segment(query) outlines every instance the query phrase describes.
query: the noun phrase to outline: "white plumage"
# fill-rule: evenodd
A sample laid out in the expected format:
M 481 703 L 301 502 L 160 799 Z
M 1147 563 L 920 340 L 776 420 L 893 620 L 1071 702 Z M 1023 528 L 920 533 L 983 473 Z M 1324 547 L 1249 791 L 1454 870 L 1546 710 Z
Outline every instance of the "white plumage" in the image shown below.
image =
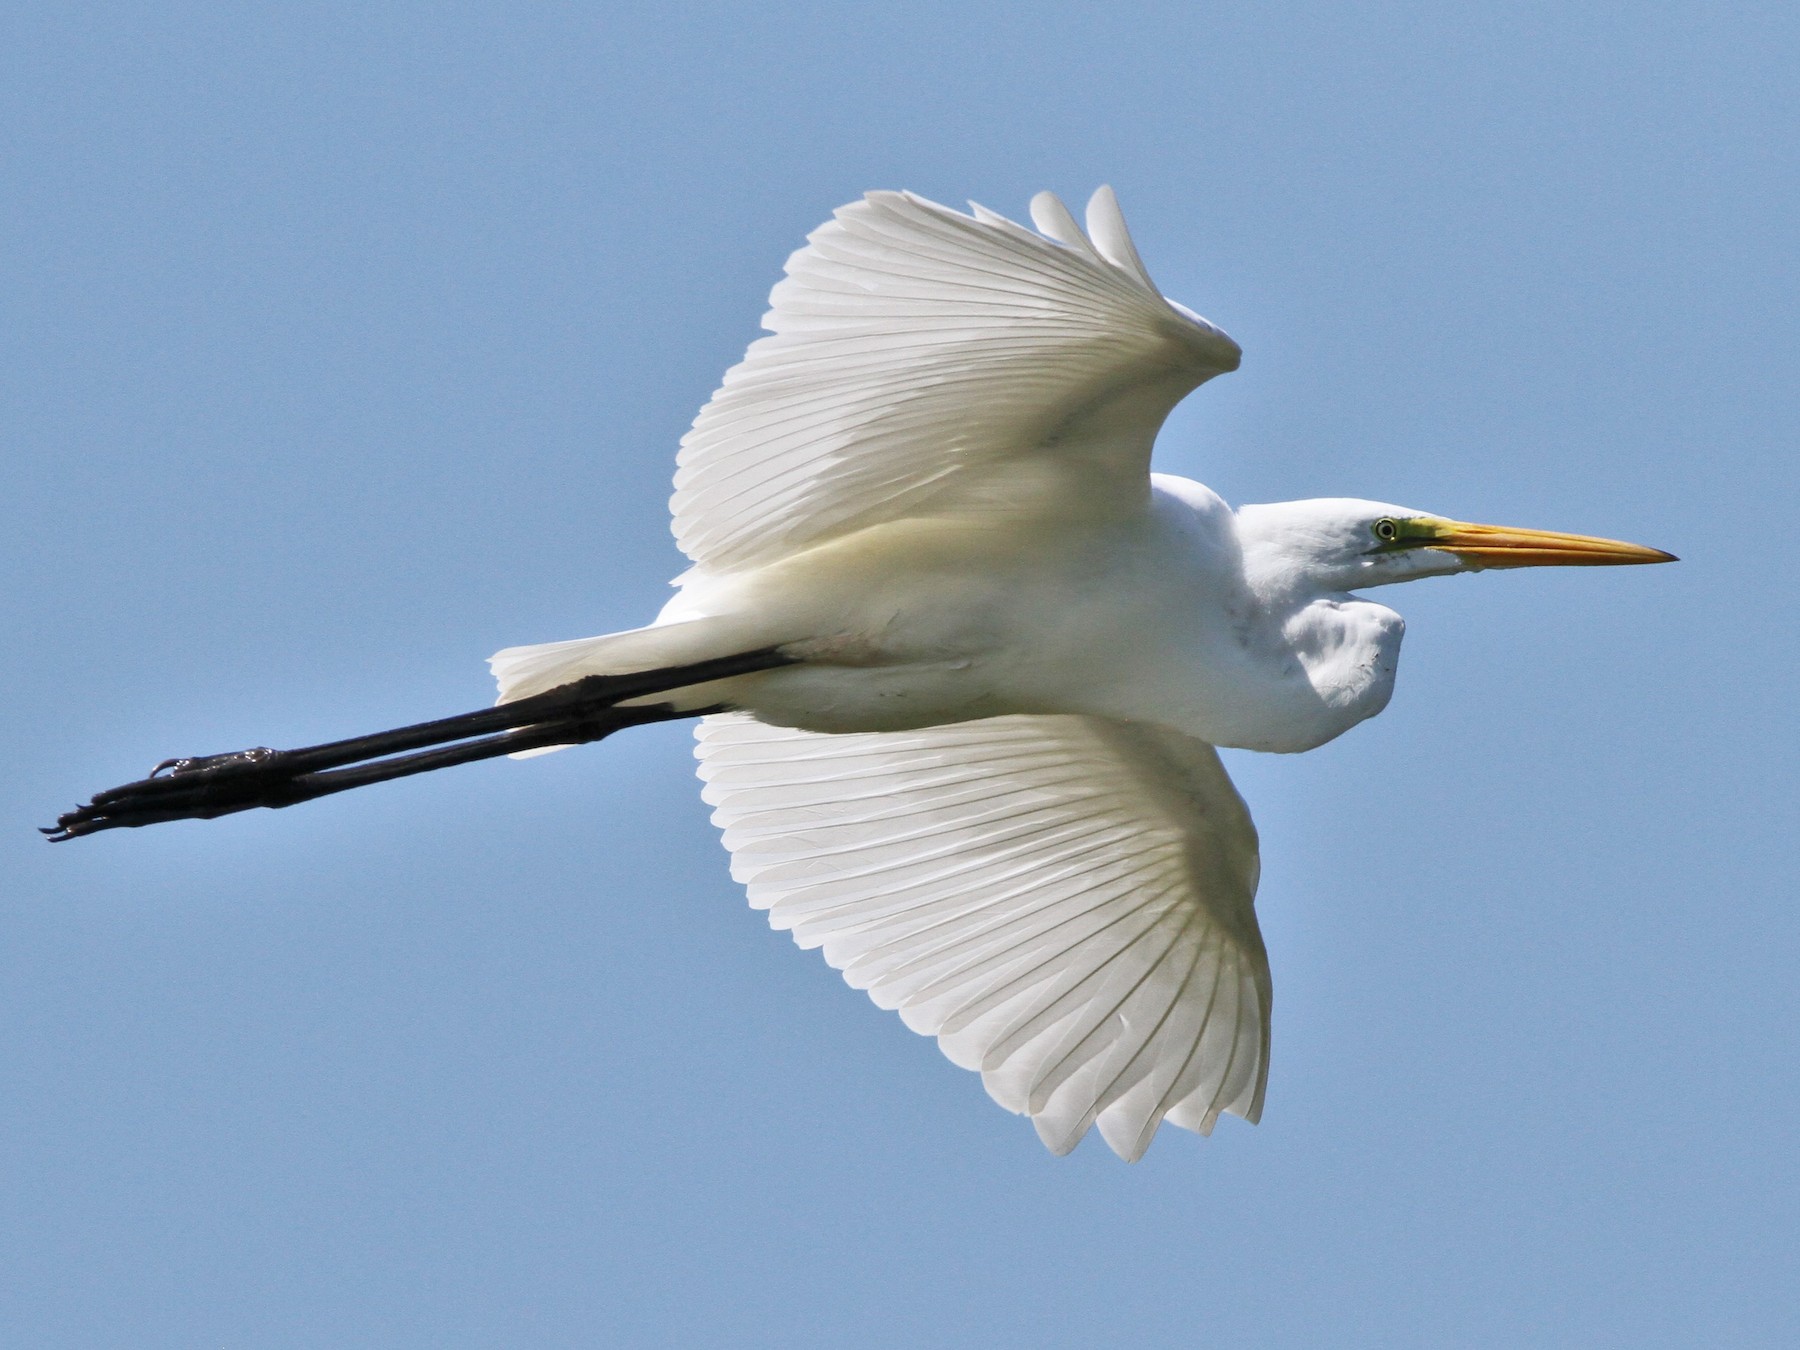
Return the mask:
M 1032 202 L 1039 234 L 978 207 L 970 217 L 906 193 L 878 192 L 841 209 L 790 258 L 765 327 L 683 438 L 672 506 L 676 538 L 694 564 L 654 626 L 622 634 L 499 652 L 492 664 L 506 701 L 590 675 L 650 670 L 776 646 L 800 664 L 678 691 L 678 707 L 733 706 L 698 732 L 704 790 L 753 904 L 982 1080 L 1001 1105 L 1030 1116 L 1048 1147 L 1064 1153 L 1094 1124 L 1121 1157 L 1139 1158 L 1163 1119 L 1206 1134 L 1222 1112 L 1258 1119 L 1268 1070 L 1270 980 L 1252 906 L 1258 871 L 1256 834 L 1212 747 L 1299 751 L 1332 739 L 1388 703 L 1403 623 L 1351 589 L 1496 565 L 1664 561 L 1656 551 L 1577 536 L 1471 526 L 1380 503 L 1333 499 L 1233 510 L 1199 483 L 1149 474 L 1151 443 L 1170 409 L 1195 386 L 1239 363 L 1235 342 L 1152 286 L 1109 188 L 1090 202 L 1085 234 L 1053 195 Z

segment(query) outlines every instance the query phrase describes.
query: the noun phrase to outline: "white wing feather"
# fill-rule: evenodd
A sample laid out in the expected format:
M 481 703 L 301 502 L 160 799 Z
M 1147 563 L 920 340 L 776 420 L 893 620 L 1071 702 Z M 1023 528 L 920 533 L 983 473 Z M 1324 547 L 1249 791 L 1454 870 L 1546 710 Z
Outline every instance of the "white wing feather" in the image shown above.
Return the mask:
M 1151 440 L 1174 404 L 1205 379 L 1238 366 L 1239 347 L 1219 329 L 1162 297 L 1149 281 L 1110 190 L 1102 188 L 1089 206 L 1090 241 L 1057 198 L 1043 193 L 1031 205 L 1044 237 L 978 206 L 971 217 L 907 193 L 877 192 L 840 209 L 789 260 L 763 323 L 772 335 L 755 341 L 683 438 L 672 505 L 677 542 L 695 563 L 720 571 L 755 564 L 870 524 L 946 509 L 1100 511 L 1140 502 L 1146 492 Z
M 1211 746 L 1162 730 L 1071 716 L 1010 716 L 898 733 L 826 735 L 769 727 L 737 714 L 707 718 L 697 734 L 705 792 L 751 901 L 806 948 L 818 947 L 849 982 L 938 1042 L 952 1062 L 981 1072 L 989 1093 L 1006 1108 L 1029 1115 L 1052 1151 L 1068 1152 L 1095 1122 L 1113 1150 L 1131 1161 L 1143 1154 L 1162 1119 L 1207 1134 L 1221 1112 L 1259 1118 L 1267 1069 L 1271 982 L 1252 906 L 1258 871 L 1255 828 Z

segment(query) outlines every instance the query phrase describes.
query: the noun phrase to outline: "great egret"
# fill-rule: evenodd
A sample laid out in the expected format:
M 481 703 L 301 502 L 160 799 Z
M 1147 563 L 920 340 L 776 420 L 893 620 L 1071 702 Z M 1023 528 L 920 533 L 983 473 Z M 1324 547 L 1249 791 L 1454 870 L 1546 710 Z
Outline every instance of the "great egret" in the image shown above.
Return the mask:
M 1221 329 L 1157 292 L 1107 187 L 1090 200 L 1085 233 L 1053 194 L 1031 202 L 1037 233 L 977 206 L 969 216 L 904 192 L 875 192 L 838 210 L 789 260 L 758 339 L 698 416 L 678 455 L 673 531 L 693 565 L 653 625 L 619 634 L 504 650 L 492 658 L 501 707 L 331 745 L 177 760 L 60 818 L 52 838 L 291 802 L 459 762 L 592 740 L 633 723 L 697 714 L 700 775 L 749 901 L 967 1069 L 1062 1154 L 1095 1125 L 1118 1155 L 1138 1159 L 1163 1120 L 1206 1134 L 1222 1112 L 1258 1119 L 1268 1068 L 1270 982 L 1252 903 L 1259 870 L 1256 832 L 1213 747 L 1295 752 L 1322 745 L 1387 705 L 1403 630 L 1400 616 L 1354 591 L 1487 567 L 1669 562 L 1663 551 L 1593 537 L 1466 524 L 1400 506 L 1337 498 L 1232 509 L 1200 483 L 1149 472 L 1152 439 L 1174 404 L 1202 382 L 1239 365 L 1240 349 Z

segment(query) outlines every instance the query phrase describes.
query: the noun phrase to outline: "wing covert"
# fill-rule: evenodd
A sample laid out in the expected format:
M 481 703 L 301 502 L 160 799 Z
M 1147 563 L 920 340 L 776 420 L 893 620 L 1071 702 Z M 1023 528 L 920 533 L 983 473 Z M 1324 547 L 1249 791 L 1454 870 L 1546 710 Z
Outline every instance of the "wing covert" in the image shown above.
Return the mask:
M 729 372 L 682 442 L 672 504 L 676 541 L 695 563 L 720 570 L 750 565 L 870 524 L 940 510 L 1060 509 L 1092 512 L 1143 499 L 1153 436 L 1177 401 L 1208 377 L 1237 367 L 1240 349 L 1222 331 L 1159 295 L 1142 266 L 1110 189 L 1102 187 L 1089 205 L 1087 235 L 1050 193 L 1032 202 L 1043 236 L 978 206 L 971 217 L 905 192 L 875 192 L 840 209 L 789 259 L 763 322 L 768 331 Z
M 1211 746 L 1165 731 L 1083 717 L 1015 715 L 906 732 L 828 735 L 774 728 L 734 713 L 706 719 L 697 735 L 705 793 L 751 902 L 804 947 L 819 947 L 848 982 L 938 1042 L 952 1062 L 981 1072 L 989 1093 L 1008 1110 L 1029 1115 L 1052 1151 L 1068 1152 L 1096 1122 L 1109 1146 L 1130 1161 L 1142 1155 L 1162 1119 L 1207 1134 L 1220 1113 L 1259 1118 L 1267 1069 L 1270 997 L 1267 962 L 1252 906 L 1258 871 L 1255 829 Z

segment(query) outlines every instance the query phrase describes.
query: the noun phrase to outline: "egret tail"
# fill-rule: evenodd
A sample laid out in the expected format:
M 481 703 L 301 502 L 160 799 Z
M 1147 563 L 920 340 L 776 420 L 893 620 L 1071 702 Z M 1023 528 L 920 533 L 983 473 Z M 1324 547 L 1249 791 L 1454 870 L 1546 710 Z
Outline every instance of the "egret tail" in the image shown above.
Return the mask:
M 114 828 L 134 827 L 181 819 L 208 819 L 258 807 L 279 808 L 362 786 L 487 758 L 595 741 L 626 727 L 726 710 L 728 703 L 692 700 L 646 703 L 640 700 L 796 663 L 779 649 L 768 647 L 722 657 L 630 673 L 587 675 L 478 711 L 295 750 L 265 748 L 164 761 L 146 778 L 104 791 L 41 832 L 58 842 Z

